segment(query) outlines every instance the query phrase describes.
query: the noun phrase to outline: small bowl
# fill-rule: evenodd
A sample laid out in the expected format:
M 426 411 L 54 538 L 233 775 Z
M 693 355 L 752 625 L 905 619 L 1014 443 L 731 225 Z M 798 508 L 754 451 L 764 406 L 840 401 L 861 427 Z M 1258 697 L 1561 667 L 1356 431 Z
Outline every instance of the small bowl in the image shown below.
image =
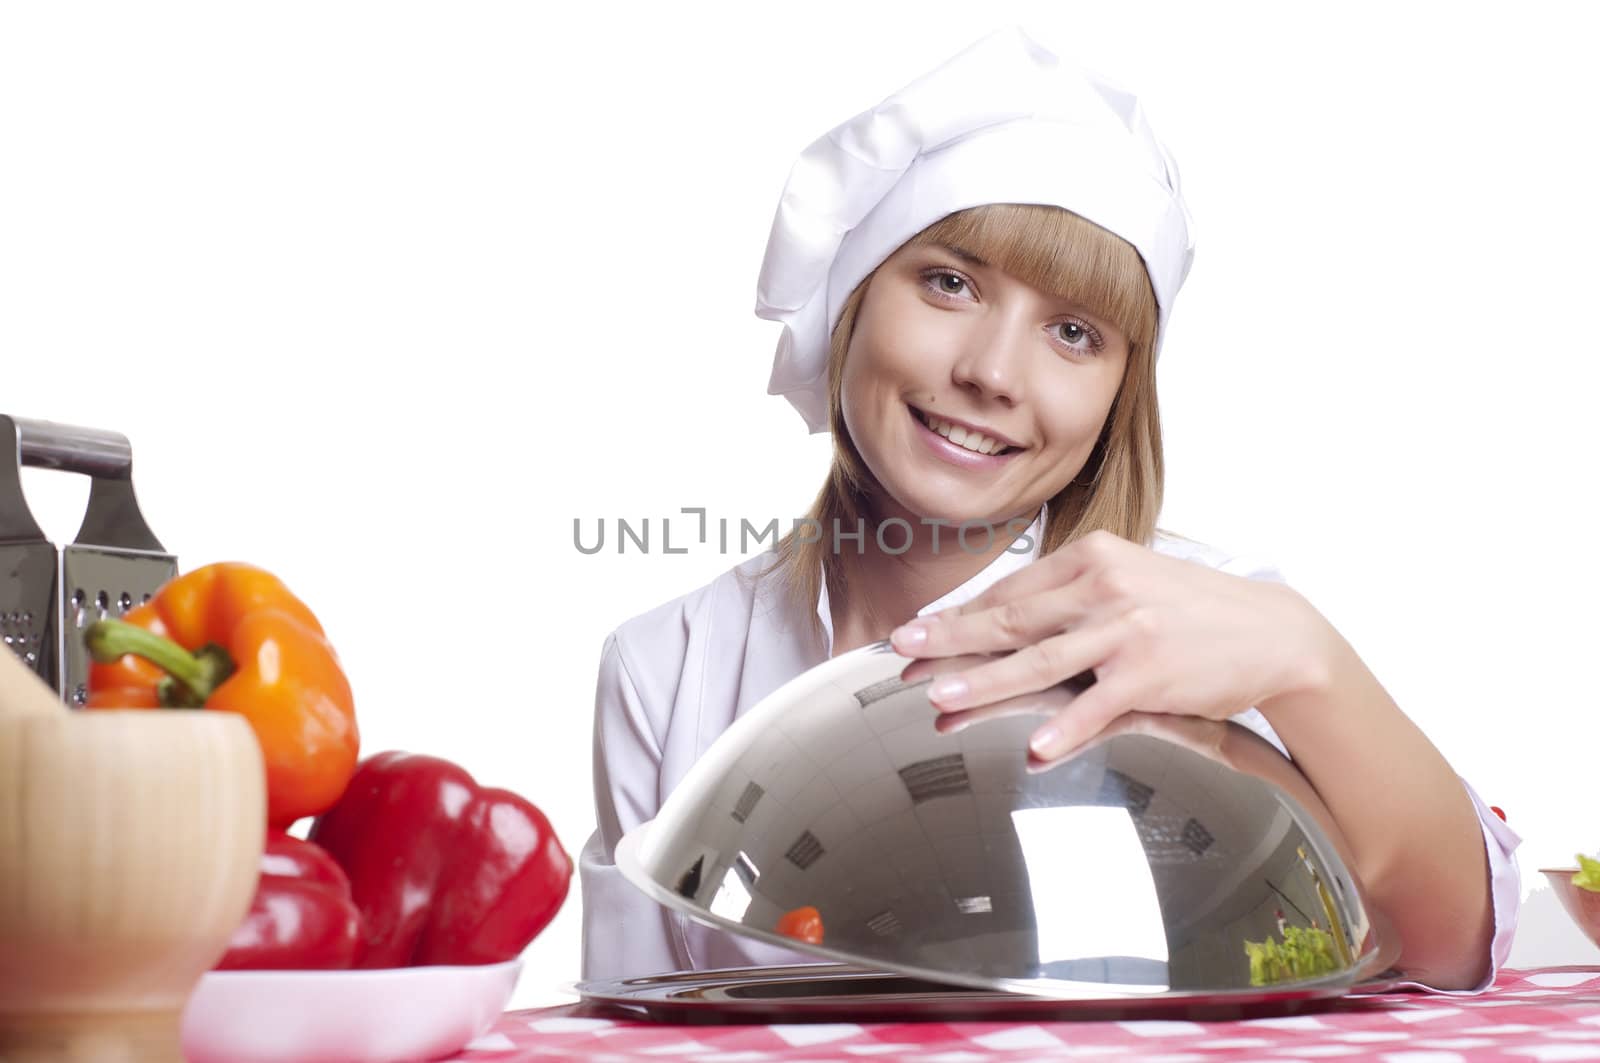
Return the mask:
M 511 997 L 522 965 L 519 959 L 496 964 L 343 970 L 233 970 L 208 972 L 199 982 L 183 1018 L 183 1056 L 191 1063 L 385 1063 L 396 1060 L 432 1060 L 451 1056 L 495 1025 Z
M 1600 893 L 1578 887 L 1570 880 L 1580 870 L 1576 867 L 1539 869 L 1552 886 L 1562 905 L 1586 937 L 1596 946 L 1600 946 Z
M 202 975 L 220 959 L 254 892 L 265 828 L 265 783 L 260 748 L 247 720 L 235 713 L 199 710 L 67 712 L 0 716 L 0 1059 L 179 1059 L 181 1009 Z

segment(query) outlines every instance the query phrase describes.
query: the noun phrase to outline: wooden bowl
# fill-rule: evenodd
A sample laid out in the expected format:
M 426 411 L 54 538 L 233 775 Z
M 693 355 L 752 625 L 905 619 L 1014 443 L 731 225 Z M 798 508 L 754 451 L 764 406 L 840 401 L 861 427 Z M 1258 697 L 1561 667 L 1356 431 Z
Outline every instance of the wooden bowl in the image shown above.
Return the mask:
M 246 719 L 233 713 L 197 710 L 0 713 L 0 1060 L 63 1059 L 180 1060 L 179 1031 L 183 1006 L 202 974 L 218 961 L 252 900 L 265 831 L 265 779 L 260 749 Z
M 1571 868 L 1539 869 L 1550 883 L 1562 905 L 1586 937 L 1596 946 L 1600 946 L 1600 893 L 1580 888 L 1570 881 L 1579 869 Z

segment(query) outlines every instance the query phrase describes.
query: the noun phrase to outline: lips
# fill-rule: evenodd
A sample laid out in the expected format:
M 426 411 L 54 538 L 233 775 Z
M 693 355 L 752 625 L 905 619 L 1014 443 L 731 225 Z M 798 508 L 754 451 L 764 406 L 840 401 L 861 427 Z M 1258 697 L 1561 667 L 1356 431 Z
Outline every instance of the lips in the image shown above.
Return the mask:
M 922 426 L 954 446 L 978 455 L 1001 457 L 1024 448 L 1008 438 L 990 430 L 929 413 L 911 405 L 910 411 Z

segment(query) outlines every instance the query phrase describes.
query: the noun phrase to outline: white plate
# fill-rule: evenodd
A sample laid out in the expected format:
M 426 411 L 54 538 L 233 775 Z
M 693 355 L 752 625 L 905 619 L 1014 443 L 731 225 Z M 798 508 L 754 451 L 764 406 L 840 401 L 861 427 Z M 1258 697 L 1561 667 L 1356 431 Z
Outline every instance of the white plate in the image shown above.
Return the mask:
M 520 959 L 484 966 L 440 966 L 344 971 L 227 971 L 206 973 L 189 1001 L 183 1019 L 182 1048 L 189 1063 L 378 1063 L 435 1059 L 455 1053 L 493 1026 L 508 1004 L 521 968 Z

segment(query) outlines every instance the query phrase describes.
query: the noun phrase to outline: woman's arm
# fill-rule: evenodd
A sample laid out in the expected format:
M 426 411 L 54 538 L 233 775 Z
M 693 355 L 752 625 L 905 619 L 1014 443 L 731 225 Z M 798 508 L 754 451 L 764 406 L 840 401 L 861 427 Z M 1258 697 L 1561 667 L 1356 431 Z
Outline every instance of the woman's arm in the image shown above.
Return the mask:
M 1402 940 L 1401 966 L 1409 976 L 1440 989 L 1473 989 L 1487 977 L 1494 922 L 1484 835 L 1475 808 L 1460 779 L 1437 749 L 1395 703 L 1345 639 L 1295 590 L 1279 585 L 1281 592 L 1299 599 L 1323 636 L 1308 652 L 1304 685 L 1257 704 L 1338 822 L 1354 854 L 1356 871 L 1372 901 L 1399 929 Z
M 582 850 L 579 862 L 582 908 L 582 977 L 587 981 L 675 970 L 679 966 L 666 911 L 626 880 L 614 862 L 615 846 L 625 832 L 654 816 L 658 804 L 661 752 L 655 729 L 626 666 L 618 638 L 614 633 L 604 643 L 597 682 L 594 727 L 593 766 L 597 828 Z
M 1291 587 L 1265 573 L 1215 570 L 1096 531 L 1009 575 L 961 606 L 917 619 L 892 633 L 897 651 L 918 658 L 998 655 L 930 683 L 929 698 L 956 723 L 1037 705 L 1037 693 L 1092 670 L 1095 680 L 1033 735 L 1029 751 L 1042 765 L 1057 762 L 1129 712 L 1144 711 L 1221 720 L 1254 705 L 1316 789 L 1355 853 L 1354 868 L 1373 904 L 1403 930 L 1401 964 L 1426 989 L 1476 992 L 1508 948 L 1518 899 L 1513 834 L 1481 812 L 1465 784 L 1391 699 L 1333 626 Z M 907 667 L 906 681 L 936 670 L 926 658 Z

